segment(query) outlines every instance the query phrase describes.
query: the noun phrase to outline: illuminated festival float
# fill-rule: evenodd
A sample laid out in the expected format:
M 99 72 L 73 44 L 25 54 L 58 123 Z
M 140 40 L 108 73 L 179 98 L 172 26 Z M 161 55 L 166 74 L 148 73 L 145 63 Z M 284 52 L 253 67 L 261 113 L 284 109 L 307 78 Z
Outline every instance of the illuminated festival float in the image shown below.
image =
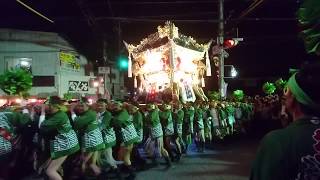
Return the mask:
M 179 33 L 177 28 L 172 22 L 166 22 L 164 26 L 158 26 L 158 32 L 150 35 L 141 41 L 139 45 L 134 45 L 124 42 L 129 53 L 128 77 L 134 78 L 134 86 L 137 90 L 136 94 L 139 99 L 143 98 L 147 102 L 155 102 L 163 100 L 180 100 L 183 102 L 193 102 L 197 99 L 203 100 L 207 100 L 207 98 L 203 91 L 202 87 L 205 87 L 205 76 L 211 76 L 211 69 L 208 51 L 211 44 L 211 41 L 205 44 L 199 44 L 191 37 Z

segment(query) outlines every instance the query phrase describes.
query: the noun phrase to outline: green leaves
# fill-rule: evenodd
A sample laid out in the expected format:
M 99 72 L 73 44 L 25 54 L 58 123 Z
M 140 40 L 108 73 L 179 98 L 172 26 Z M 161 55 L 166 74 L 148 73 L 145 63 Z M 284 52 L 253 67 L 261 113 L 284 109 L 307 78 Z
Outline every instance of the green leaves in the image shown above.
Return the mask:
M 285 86 L 287 82 L 285 81 L 281 78 L 276 81 L 275 82 L 276 88 L 280 90 L 282 90 Z
M 243 90 L 237 90 L 233 91 L 233 97 L 237 102 L 238 100 L 238 102 L 243 100 L 244 98 L 244 94 Z
M 305 43 L 305 47 L 308 53 L 315 53 L 319 55 L 320 55 L 320 1 L 318 0 L 305 0 L 303 4 L 302 4 L 297 12 L 297 17 L 299 22 L 303 29 L 303 30 L 300 34 Z
M 0 75 L 0 87 L 3 91 L 9 95 L 17 95 L 22 96 L 27 94 L 27 91 L 31 89 L 32 85 L 32 75 L 28 72 L 26 70 L 20 69 L 11 69 L 13 70 L 6 71 L 4 74 Z
M 219 100 L 220 99 L 220 95 L 218 91 L 209 91 L 208 94 L 209 99 L 212 100 Z
M 265 94 L 266 93 L 268 95 L 270 95 L 274 93 L 276 89 L 276 87 L 273 83 L 267 82 L 263 84 L 263 88 L 262 88 Z
M 63 95 L 64 99 L 68 101 L 72 99 L 73 98 L 73 94 L 69 92 L 68 92 L 64 94 Z

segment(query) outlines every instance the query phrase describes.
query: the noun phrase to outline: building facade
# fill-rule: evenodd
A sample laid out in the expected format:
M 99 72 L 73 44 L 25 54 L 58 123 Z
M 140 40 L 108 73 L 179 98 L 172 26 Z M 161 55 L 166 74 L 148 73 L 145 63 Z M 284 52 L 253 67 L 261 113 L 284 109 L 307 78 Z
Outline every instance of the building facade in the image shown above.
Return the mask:
M 75 95 L 81 95 L 90 96 L 94 95 L 98 92 L 102 94 L 104 93 L 104 87 L 106 87 L 110 90 L 113 90 L 110 81 L 100 82 L 97 84 L 93 84 L 97 79 L 93 72 L 93 68 L 86 68 L 88 64 L 88 60 L 75 49 L 67 40 L 55 33 L 44 32 L 26 31 L 7 29 L 0 29 L 0 74 L 12 68 L 23 67 L 28 69 L 33 74 L 33 86 L 29 93 L 31 95 L 41 97 L 46 97 L 52 95 L 57 95 L 62 97 L 67 93 Z M 112 79 L 118 88 L 114 91 L 119 98 L 124 95 L 118 93 L 121 91 L 119 87 L 123 87 L 123 80 L 121 80 L 119 75 Z M 113 73 L 120 73 L 114 68 Z M 0 96 L 5 94 L 0 92 Z M 103 86 L 105 82 L 107 85 Z

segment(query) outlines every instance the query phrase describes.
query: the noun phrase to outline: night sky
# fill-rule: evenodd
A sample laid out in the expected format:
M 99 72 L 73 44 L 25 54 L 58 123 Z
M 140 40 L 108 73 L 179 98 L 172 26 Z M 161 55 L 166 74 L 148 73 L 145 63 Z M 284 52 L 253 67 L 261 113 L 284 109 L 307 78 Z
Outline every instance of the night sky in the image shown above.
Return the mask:
M 122 39 L 130 43 L 137 43 L 148 35 L 155 32 L 158 25 L 163 25 L 166 20 L 172 20 L 179 29 L 180 33 L 192 36 L 200 42 L 206 42 L 212 39 L 216 39 L 218 26 L 214 20 L 218 19 L 218 0 L 159 0 L 153 1 L 149 0 L 52 0 L 48 1 L 38 0 L 21 0 L 54 21 L 53 24 L 32 13 L 13 0 L 1 0 L 0 23 L 0 28 L 14 28 L 18 29 L 56 32 L 70 40 L 75 47 L 94 62 L 98 59 L 98 64 L 102 64 L 103 40 L 107 43 L 107 52 L 109 61 L 115 61 L 119 53 L 126 54 Z M 282 77 L 287 75 L 289 67 L 296 67 L 309 58 L 304 49 L 303 44 L 298 35 L 299 29 L 295 14 L 300 4 L 299 0 L 262 0 L 260 4 L 251 11 L 247 11 L 249 6 L 261 1 L 259 0 L 225 0 L 225 7 L 226 27 L 225 31 L 226 37 L 236 37 L 238 30 L 238 35 L 245 39 L 238 46 L 228 50 L 230 55 L 225 64 L 233 64 L 239 71 L 240 75 L 238 79 L 258 77 Z

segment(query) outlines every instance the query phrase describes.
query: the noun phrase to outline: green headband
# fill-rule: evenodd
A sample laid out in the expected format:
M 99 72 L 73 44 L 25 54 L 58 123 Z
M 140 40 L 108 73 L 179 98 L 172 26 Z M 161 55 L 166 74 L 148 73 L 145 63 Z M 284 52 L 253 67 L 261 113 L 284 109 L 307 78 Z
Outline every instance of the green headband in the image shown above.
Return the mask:
M 299 102 L 307 106 L 315 108 L 318 108 L 318 106 L 304 91 L 298 84 L 296 80 L 296 73 L 292 75 L 288 81 L 287 85 L 290 90 L 297 100 Z

